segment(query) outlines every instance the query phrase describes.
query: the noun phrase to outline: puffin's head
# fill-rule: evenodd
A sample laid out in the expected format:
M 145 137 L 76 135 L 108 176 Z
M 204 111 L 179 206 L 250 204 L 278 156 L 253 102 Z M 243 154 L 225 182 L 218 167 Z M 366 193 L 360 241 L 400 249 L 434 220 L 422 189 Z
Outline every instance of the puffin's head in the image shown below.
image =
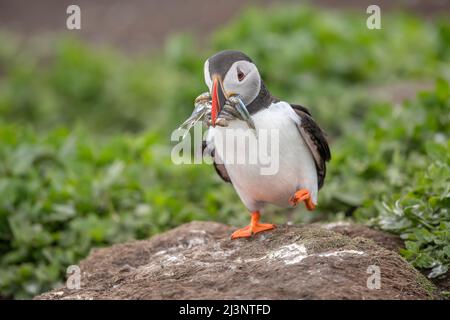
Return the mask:
M 212 105 L 211 120 L 214 125 L 218 114 L 221 110 L 225 103 L 226 99 L 232 95 L 239 95 L 246 106 L 249 105 L 259 94 L 261 87 L 261 78 L 257 68 L 250 58 L 240 51 L 226 50 L 218 53 L 207 59 L 204 66 L 204 73 L 205 81 L 212 95 Z

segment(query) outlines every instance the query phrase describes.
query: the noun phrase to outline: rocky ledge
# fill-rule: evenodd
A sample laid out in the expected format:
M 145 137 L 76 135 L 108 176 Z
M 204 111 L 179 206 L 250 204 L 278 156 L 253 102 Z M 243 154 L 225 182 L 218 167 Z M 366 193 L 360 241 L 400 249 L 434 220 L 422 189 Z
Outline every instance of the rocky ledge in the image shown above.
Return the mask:
M 146 240 L 132 242 L 94 250 L 79 265 L 81 272 L 81 283 L 79 289 L 60 288 L 38 296 L 34 299 L 429 299 L 438 298 L 436 287 L 396 253 L 400 243 L 396 237 L 358 225 L 340 224 L 289 226 L 283 225 L 274 230 L 258 234 L 249 239 L 230 240 L 229 236 L 234 228 L 214 222 L 192 222 Z

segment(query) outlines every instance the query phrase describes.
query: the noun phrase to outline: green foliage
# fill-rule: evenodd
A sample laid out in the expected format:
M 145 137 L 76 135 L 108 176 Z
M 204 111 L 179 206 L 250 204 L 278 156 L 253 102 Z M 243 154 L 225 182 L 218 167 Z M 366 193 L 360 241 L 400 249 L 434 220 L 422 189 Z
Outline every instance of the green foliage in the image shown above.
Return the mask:
M 385 230 L 400 234 L 406 241 L 406 249 L 401 253 L 418 268 L 433 268 L 429 276 L 435 277 L 447 272 L 450 261 L 449 251 L 450 239 L 450 173 L 448 169 L 450 165 L 450 143 L 448 135 L 450 131 L 450 91 L 447 82 L 441 79 L 437 83 L 435 92 L 421 94 L 417 100 L 398 106 L 382 104 L 373 107 L 367 114 L 365 120 L 357 134 L 349 133 L 340 138 L 334 146 L 333 160 L 330 166 L 330 176 L 322 192 L 327 197 L 322 208 L 330 212 L 336 211 L 336 202 L 340 203 L 340 210 L 349 211 L 356 209 L 354 216 L 362 221 L 372 218 L 370 223 Z
M 156 143 L 161 139 L 153 133 L 143 133 L 138 136 L 116 136 L 105 141 L 93 140 L 82 129 L 71 132 L 61 129 L 37 136 L 34 130 L 12 125 L 0 127 L 0 192 L 2 199 L 0 210 L 0 292 L 4 295 L 14 295 L 19 298 L 31 296 L 48 289 L 61 279 L 66 267 L 84 257 L 92 247 L 147 237 L 185 222 L 197 219 L 202 220 L 233 221 L 232 213 L 243 211 L 232 190 L 221 183 L 210 166 L 175 166 L 170 160 L 170 147 Z M 246 215 L 240 215 L 234 223 L 243 223 Z
M 383 30 L 370 31 L 365 26 L 364 14 L 330 13 L 306 7 L 288 7 L 265 11 L 252 9 L 245 12 L 228 26 L 213 34 L 208 52 L 196 49 L 191 38 L 180 36 L 170 39 L 162 53 L 129 58 L 111 50 L 95 49 L 73 39 L 56 40 L 51 47 L 24 48 L 14 37 L 0 35 L 0 296 L 24 298 L 49 289 L 63 281 L 66 268 L 88 254 L 91 248 L 134 239 L 142 239 L 193 219 L 218 221 L 243 225 L 247 219 L 244 207 L 231 187 L 221 182 L 210 165 L 174 165 L 170 159 L 169 133 L 191 112 L 193 99 L 207 87 L 203 84 L 203 61 L 210 53 L 227 48 L 236 48 L 247 52 L 257 63 L 270 90 L 284 99 L 310 107 L 314 116 L 329 135 L 332 145 L 332 159 L 324 189 L 320 193 L 319 213 L 296 215 L 296 221 L 309 221 L 319 217 L 331 219 L 352 215 L 358 220 L 401 235 L 407 242 L 402 254 L 417 267 L 431 270 L 432 277 L 446 272 L 449 264 L 449 100 L 448 84 L 444 79 L 450 76 L 450 25 L 444 19 L 429 23 L 407 15 L 383 15 Z M 430 80 L 440 75 L 435 92 L 421 94 L 416 100 L 395 106 L 373 92 L 373 87 L 408 80 Z M 269 209 L 267 220 L 285 222 L 285 215 L 274 215 L 275 209 Z
M 0 43 L 10 43 L 8 47 L 0 49 L 0 69 L 6 76 L 0 80 L 0 113 L 5 120 L 29 123 L 40 129 L 64 125 L 72 127 L 76 125 L 86 127 L 92 132 L 100 133 L 137 132 L 149 127 L 153 130 L 174 126 L 191 110 L 193 97 L 205 88 L 202 83 L 202 75 L 197 71 L 202 69 L 201 59 L 193 54 L 185 38 L 176 38 L 173 45 L 169 43 L 164 57 L 157 55 L 132 59 L 126 58 L 111 50 L 93 48 L 73 39 L 56 40 L 50 50 L 43 52 L 26 51 L 4 34 L 0 39 Z
M 382 229 L 399 233 L 404 240 L 406 248 L 400 252 L 419 269 L 432 269 L 428 276 L 434 278 L 446 273 L 450 264 L 450 215 L 448 211 L 450 207 L 450 200 L 449 187 L 450 183 L 448 145 L 445 151 L 448 155 L 443 155 L 441 159 L 437 160 L 430 165 L 426 172 L 421 172 L 413 178 L 414 185 L 407 194 L 399 195 L 394 195 L 382 202 L 384 208 L 379 208 L 379 216 L 376 221 Z M 446 156 L 447 161 L 442 163 Z
M 32 122 L 36 127 L 47 128 L 51 126 L 80 124 L 92 131 L 104 133 L 129 131 L 136 132 L 150 128 L 167 134 L 191 113 L 193 97 L 205 90 L 202 68 L 204 59 L 214 52 L 228 48 L 237 48 L 247 53 L 255 60 L 269 88 L 275 95 L 313 108 L 313 114 L 332 136 L 341 133 L 342 127 L 335 120 L 333 110 L 338 107 L 342 117 L 361 118 L 372 103 L 380 99 L 367 91 L 367 84 L 384 84 L 406 78 L 421 80 L 439 75 L 450 77 L 449 23 L 442 18 L 431 25 L 418 18 L 400 14 L 383 16 L 383 29 L 372 31 L 366 28 L 365 15 L 327 12 L 307 7 L 275 7 L 270 10 L 252 9 L 243 12 L 234 22 L 213 34 L 209 52 L 198 50 L 189 36 L 178 36 L 170 39 L 162 53 L 127 58 L 114 51 L 89 47 L 73 39 L 62 39 L 47 48 L 25 48 L 6 35 L 0 36 L 0 69 L 8 81 L 0 81 L 0 114 L 8 121 Z

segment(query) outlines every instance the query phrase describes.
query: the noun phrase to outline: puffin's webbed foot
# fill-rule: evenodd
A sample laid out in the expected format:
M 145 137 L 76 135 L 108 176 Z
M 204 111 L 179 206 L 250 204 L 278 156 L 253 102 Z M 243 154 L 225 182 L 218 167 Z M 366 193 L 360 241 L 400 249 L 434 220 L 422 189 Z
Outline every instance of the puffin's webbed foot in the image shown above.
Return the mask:
M 304 201 L 307 209 L 311 211 L 315 209 L 315 205 L 312 201 L 311 196 L 309 190 L 305 189 L 299 189 L 289 200 L 289 202 L 293 205 L 291 206 L 296 206 L 299 202 Z
M 263 223 L 259 223 L 260 215 L 261 214 L 257 211 L 253 212 L 252 213 L 251 221 L 250 225 L 243 228 L 237 230 L 231 235 L 231 239 L 252 237 L 252 235 L 263 231 L 270 230 L 275 228 L 275 225 L 271 224 Z

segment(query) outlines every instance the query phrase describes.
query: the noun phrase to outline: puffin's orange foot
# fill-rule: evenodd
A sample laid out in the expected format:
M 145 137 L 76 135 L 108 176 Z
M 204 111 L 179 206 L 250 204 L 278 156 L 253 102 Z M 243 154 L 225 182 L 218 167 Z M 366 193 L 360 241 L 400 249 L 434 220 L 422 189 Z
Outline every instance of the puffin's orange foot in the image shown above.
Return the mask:
M 293 205 L 291 206 L 296 206 L 299 202 L 304 201 L 307 209 L 309 210 L 313 210 L 315 209 L 315 205 L 312 201 L 311 196 L 309 190 L 305 189 L 299 189 L 289 200 L 289 202 Z
M 231 239 L 242 238 L 246 238 L 250 237 L 254 234 L 264 231 L 269 230 L 275 229 L 275 225 L 271 224 L 261 223 L 257 223 L 252 229 L 250 225 L 243 228 L 237 230 L 231 235 Z
M 231 239 L 242 238 L 246 238 L 251 237 L 252 233 L 250 229 L 250 226 L 246 226 L 246 227 L 239 229 L 233 232 L 231 236 Z
M 242 238 L 246 238 L 250 237 L 254 234 L 264 231 L 274 229 L 276 225 L 264 223 L 259 223 L 260 213 L 256 211 L 252 213 L 252 216 L 250 225 L 243 228 L 237 230 L 231 235 L 231 239 Z

